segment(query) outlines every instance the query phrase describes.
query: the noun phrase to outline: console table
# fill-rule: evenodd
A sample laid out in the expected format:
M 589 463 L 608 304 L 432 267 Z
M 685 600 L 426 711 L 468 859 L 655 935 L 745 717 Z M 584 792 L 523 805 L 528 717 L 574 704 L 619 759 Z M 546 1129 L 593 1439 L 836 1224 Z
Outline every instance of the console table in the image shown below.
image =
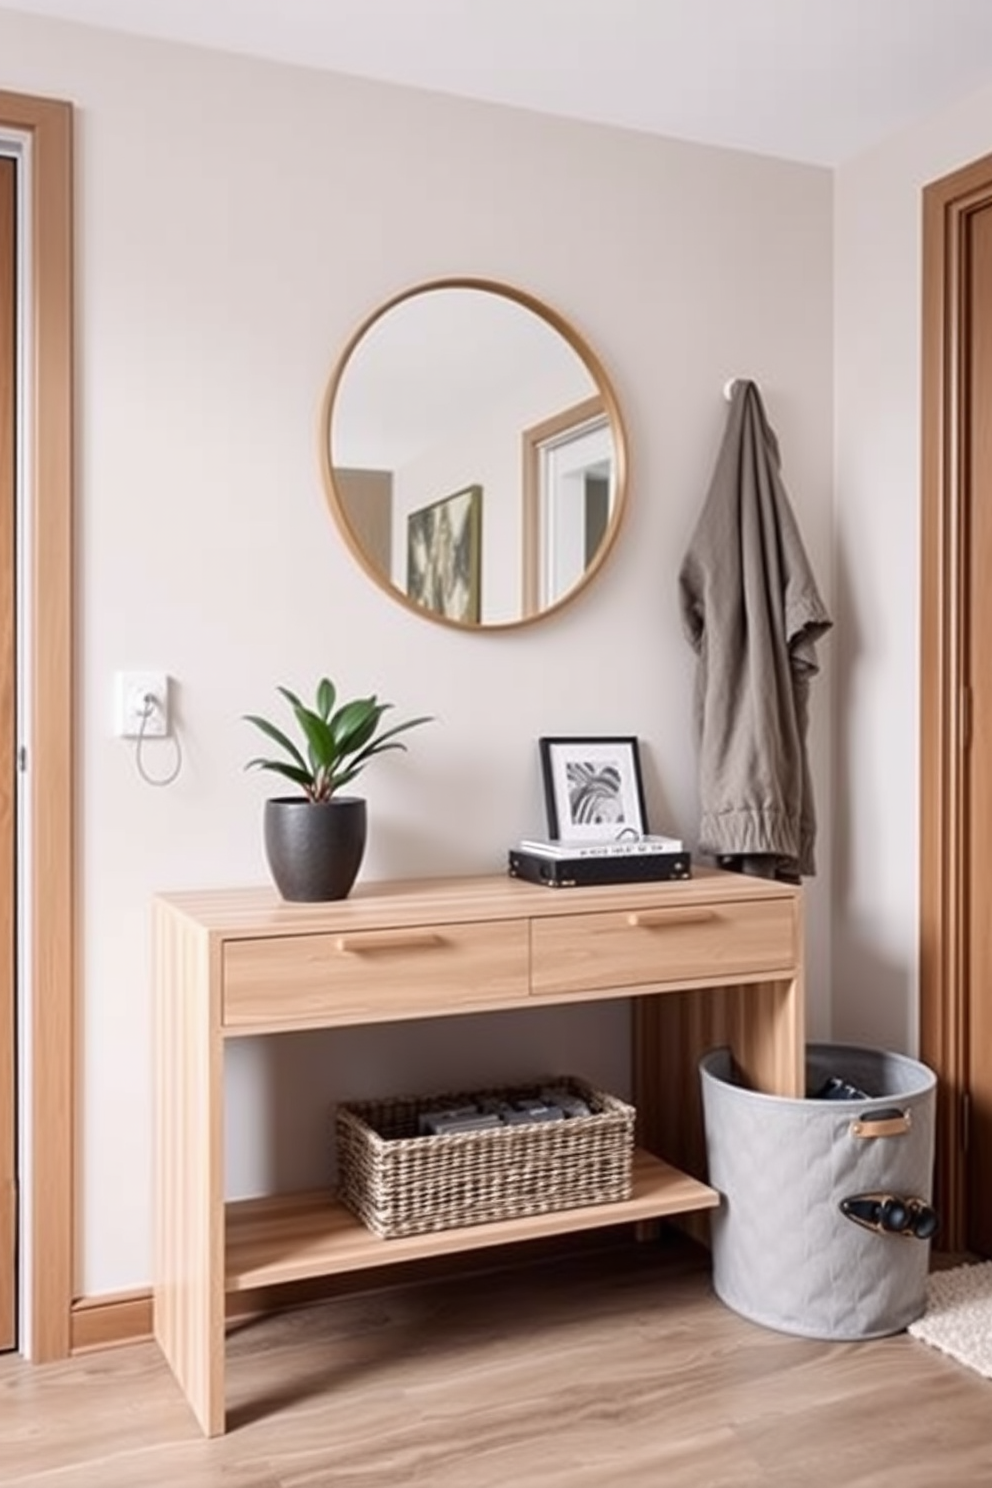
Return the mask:
M 705 1170 L 696 1063 L 705 1048 L 728 1042 L 753 1087 L 785 1095 L 802 1094 L 804 1048 L 802 894 L 797 887 L 700 868 L 691 880 L 555 890 L 501 877 L 361 884 L 347 900 L 313 905 L 284 903 L 269 888 L 160 894 L 153 903 L 156 1068 L 155 1335 L 206 1435 L 225 1430 L 225 1318 L 227 1295 L 270 1285 L 714 1207 L 719 1196 L 700 1179 Z M 225 1203 L 222 1051 L 230 1038 L 526 1008 L 617 998 L 635 1000 L 632 1082 L 639 1123 L 631 1200 L 391 1240 L 376 1238 L 326 1191 Z

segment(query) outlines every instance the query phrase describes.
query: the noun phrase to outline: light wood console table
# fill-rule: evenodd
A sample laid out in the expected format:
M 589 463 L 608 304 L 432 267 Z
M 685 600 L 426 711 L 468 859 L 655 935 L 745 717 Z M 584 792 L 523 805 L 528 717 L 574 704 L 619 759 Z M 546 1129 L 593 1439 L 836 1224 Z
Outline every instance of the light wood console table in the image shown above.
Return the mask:
M 704 1210 L 719 1199 L 697 1176 L 705 1173 L 696 1063 L 704 1049 L 727 1041 L 754 1087 L 790 1096 L 803 1093 L 803 938 L 801 889 L 699 868 L 689 881 L 553 890 L 504 877 L 363 884 L 347 900 L 318 905 L 286 904 L 267 888 L 160 895 L 152 905 L 156 1020 L 156 1219 L 155 1334 L 206 1435 L 225 1430 L 225 1318 L 228 1293 L 545 1236 Z M 639 1126 L 631 1200 L 387 1241 L 376 1238 L 336 1202 L 330 1191 L 225 1203 L 223 1050 L 230 1038 L 602 1000 L 634 998 L 633 1086 Z

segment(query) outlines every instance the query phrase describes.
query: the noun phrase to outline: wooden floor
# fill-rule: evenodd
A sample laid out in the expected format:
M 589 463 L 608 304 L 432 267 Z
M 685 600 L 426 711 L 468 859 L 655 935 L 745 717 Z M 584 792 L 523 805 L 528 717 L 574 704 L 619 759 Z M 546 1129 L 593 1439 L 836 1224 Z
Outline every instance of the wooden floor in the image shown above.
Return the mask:
M 493 1274 L 411 1284 L 240 1324 L 228 1342 L 229 1432 L 223 1439 L 204 1441 L 154 1343 L 138 1344 L 33 1369 L 10 1355 L 0 1360 L 0 1483 L 8 1488 L 374 1488 L 810 1488 L 987 1488 L 992 1482 L 992 1384 L 905 1335 L 874 1342 L 834 1345 L 792 1338 L 749 1324 L 711 1296 L 706 1253 L 670 1233 L 657 1243 L 615 1246 Z

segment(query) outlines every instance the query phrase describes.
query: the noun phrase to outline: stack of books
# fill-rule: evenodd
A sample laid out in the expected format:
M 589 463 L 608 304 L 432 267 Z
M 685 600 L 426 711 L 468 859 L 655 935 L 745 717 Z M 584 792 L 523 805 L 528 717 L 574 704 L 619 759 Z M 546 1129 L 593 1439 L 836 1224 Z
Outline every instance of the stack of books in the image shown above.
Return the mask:
M 508 874 L 536 883 L 556 887 L 689 878 L 691 874 L 691 858 L 680 839 L 658 834 L 644 836 L 574 841 L 526 839 L 509 852 Z

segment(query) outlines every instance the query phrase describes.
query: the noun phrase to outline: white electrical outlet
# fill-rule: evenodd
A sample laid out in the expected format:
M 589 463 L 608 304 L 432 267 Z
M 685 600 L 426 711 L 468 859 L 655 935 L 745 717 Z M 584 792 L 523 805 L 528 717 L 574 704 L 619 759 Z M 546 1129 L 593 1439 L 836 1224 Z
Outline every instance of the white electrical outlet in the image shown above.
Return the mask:
M 170 734 L 169 679 L 166 673 L 158 672 L 118 672 L 117 677 L 116 716 L 116 735 L 122 738 L 162 738 Z

